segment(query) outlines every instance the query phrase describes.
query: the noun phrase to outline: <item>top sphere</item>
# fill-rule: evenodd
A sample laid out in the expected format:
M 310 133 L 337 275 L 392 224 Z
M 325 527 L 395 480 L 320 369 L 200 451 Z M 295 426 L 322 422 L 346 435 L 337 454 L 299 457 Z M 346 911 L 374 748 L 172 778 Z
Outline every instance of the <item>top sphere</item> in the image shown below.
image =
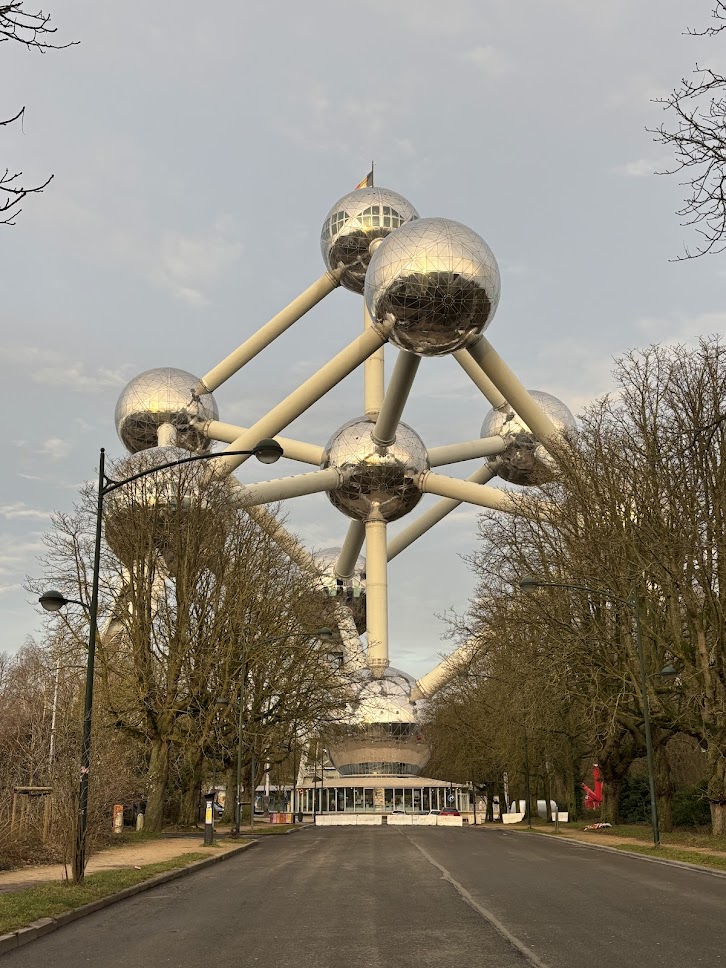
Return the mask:
M 500 276 L 496 259 L 486 242 L 471 229 L 453 220 L 442 218 L 424 218 L 408 223 L 389 236 L 374 252 L 365 281 L 365 300 L 375 326 L 391 318 L 395 324 L 389 336 L 391 342 L 403 349 L 425 356 L 443 355 L 473 344 L 492 319 L 500 299 Z
M 194 400 L 192 393 L 199 381 L 194 375 L 181 369 L 163 367 L 148 370 L 133 378 L 121 393 L 116 406 L 115 421 L 118 436 L 131 454 L 158 446 L 158 429 L 164 424 L 171 424 L 176 430 L 176 444 L 186 450 L 201 453 L 209 450 L 212 442 L 191 425 L 191 420 L 197 418 L 203 421 L 218 419 L 218 408 L 211 393 L 204 393 Z
M 343 287 L 359 294 L 363 292 L 366 273 L 371 257 L 370 245 L 376 239 L 382 239 L 405 223 L 419 218 L 418 214 L 410 202 L 396 192 L 382 188 L 370 187 L 348 193 L 333 206 L 325 219 L 321 233 L 321 250 L 326 267 L 331 271 L 344 267 L 340 283 Z
M 498 476 L 511 483 L 522 485 L 537 485 L 553 478 L 554 468 L 552 457 L 533 435 L 529 427 L 509 406 L 506 410 L 490 410 L 485 417 L 481 430 L 481 437 L 502 436 L 507 444 L 505 452 L 487 459 L 489 464 L 496 467 Z M 561 434 L 576 429 L 576 422 L 571 412 L 564 403 L 547 392 L 531 390 L 530 395 L 549 418 Z

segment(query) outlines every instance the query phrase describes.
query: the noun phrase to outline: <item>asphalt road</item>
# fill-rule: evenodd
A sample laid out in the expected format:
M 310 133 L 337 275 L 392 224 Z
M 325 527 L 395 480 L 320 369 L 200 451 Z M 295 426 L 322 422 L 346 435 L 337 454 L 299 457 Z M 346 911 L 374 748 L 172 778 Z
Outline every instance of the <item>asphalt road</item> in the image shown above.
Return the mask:
M 679 968 L 701 964 L 726 965 L 726 879 L 520 833 L 452 828 L 327 828 L 262 839 L 258 846 L 228 861 L 107 908 L 3 957 L 0 968 L 150 968 L 231 965 L 282 968 L 520 968 L 529 964 L 557 968 Z

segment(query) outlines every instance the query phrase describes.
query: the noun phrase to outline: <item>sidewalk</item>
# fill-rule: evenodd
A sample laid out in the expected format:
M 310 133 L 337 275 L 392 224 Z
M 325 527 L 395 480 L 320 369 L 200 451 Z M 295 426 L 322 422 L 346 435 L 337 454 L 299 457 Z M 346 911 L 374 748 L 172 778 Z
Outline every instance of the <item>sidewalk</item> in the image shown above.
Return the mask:
M 199 830 L 198 836 L 192 835 L 167 836 L 156 839 L 111 847 L 92 855 L 85 870 L 87 874 L 108 870 L 135 868 L 167 860 L 184 854 L 201 853 L 210 856 L 219 856 L 237 847 L 248 838 L 232 839 L 226 836 L 216 836 L 214 847 L 204 847 L 203 842 L 203 831 Z M 8 871 L 0 872 L 0 895 L 17 891 L 51 881 L 63 880 L 65 876 L 63 865 L 35 865 Z
M 652 847 L 652 843 L 626 836 L 594 831 L 586 831 L 568 828 L 563 822 L 557 835 L 552 827 L 533 827 L 533 832 L 540 835 L 557 837 L 580 843 L 613 848 L 624 846 Z M 707 847 L 699 847 L 668 842 L 668 835 L 664 833 L 661 837 L 661 846 L 693 855 L 693 863 L 697 864 L 701 855 L 726 858 L 726 851 Z M 526 832 L 528 828 L 517 825 L 513 825 L 506 829 L 510 831 Z

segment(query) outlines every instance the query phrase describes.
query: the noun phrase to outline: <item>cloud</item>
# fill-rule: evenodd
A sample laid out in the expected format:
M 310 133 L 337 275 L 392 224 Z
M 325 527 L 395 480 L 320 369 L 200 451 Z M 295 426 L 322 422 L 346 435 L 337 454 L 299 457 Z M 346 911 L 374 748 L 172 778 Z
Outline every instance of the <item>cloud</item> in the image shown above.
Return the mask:
M 73 449 L 70 442 L 58 437 L 52 437 L 44 441 L 37 451 L 42 455 L 48 457 L 53 460 L 59 460 L 65 458 Z
M 48 511 L 32 508 L 27 505 L 23 502 L 16 502 L 12 503 L 0 504 L 0 516 L 8 520 L 23 519 L 36 519 L 48 521 L 50 514 Z
M 489 45 L 483 46 L 479 45 L 463 53 L 461 59 L 475 67 L 480 73 L 489 78 L 495 79 L 511 74 L 514 70 L 514 61 L 506 52 L 499 48 Z
M 19 583 L 14 583 L 10 584 L 0 585 L 0 595 L 3 595 L 16 592 L 22 590 L 23 586 Z
M 31 532 L 22 537 L 6 533 L 0 535 L 0 576 L 8 576 L 11 580 L 17 580 L 19 570 L 24 573 L 31 559 L 44 549 L 42 532 Z
M 715 311 L 692 315 L 678 314 L 671 316 L 648 316 L 639 318 L 635 325 L 650 341 L 669 344 L 694 341 L 703 335 L 720 334 L 726 331 L 726 312 Z
M 5 365 L 18 366 L 29 369 L 32 382 L 55 388 L 65 388 L 81 393 L 95 393 L 125 385 L 130 376 L 130 363 L 116 368 L 99 367 L 89 372 L 87 364 L 79 360 L 72 360 L 60 352 L 52 350 L 45 350 L 30 346 L 0 347 L 0 357 Z M 16 442 L 19 447 L 25 442 Z
M 641 158 L 613 167 L 610 173 L 628 177 L 644 177 L 653 175 L 665 169 L 669 163 L 668 159 Z
M 222 217 L 215 222 L 209 230 L 202 234 L 193 235 L 167 231 L 160 238 L 156 255 L 150 258 L 157 263 L 148 273 L 151 280 L 169 290 L 176 298 L 193 306 L 203 306 L 209 302 L 206 290 L 225 275 L 228 270 L 241 258 L 244 248 L 241 241 L 228 237 L 233 224 L 230 218 Z

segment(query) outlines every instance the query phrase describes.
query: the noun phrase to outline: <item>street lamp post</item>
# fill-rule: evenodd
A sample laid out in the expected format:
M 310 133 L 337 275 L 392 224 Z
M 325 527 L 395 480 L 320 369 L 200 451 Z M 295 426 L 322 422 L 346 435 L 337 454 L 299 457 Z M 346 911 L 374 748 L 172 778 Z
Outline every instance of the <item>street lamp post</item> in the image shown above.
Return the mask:
M 113 480 L 105 474 L 105 448 L 100 450 L 91 602 L 89 606 L 82 602 L 65 598 L 61 593 L 54 591 L 46 592 L 38 600 L 47 611 L 57 611 L 65 605 L 71 603 L 78 604 L 87 609 L 89 616 L 89 630 L 81 757 L 79 796 L 72 869 L 74 882 L 83 883 L 86 863 L 86 845 L 92 711 L 97 628 L 103 505 L 106 495 L 134 481 L 170 468 L 204 460 L 212 460 L 218 457 L 241 456 L 255 456 L 263 463 L 272 464 L 283 455 L 283 448 L 274 439 L 263 439 L 251 450 L 229 451 L 191 456 L 168 462 L 141 471 L 122 480 Z
M 585 593 L 598 595 L 606 599 L 626 605 L 633 611 L 636 646 L 638 656 L 644 725 L 651 811 L 651 822 L 654 846 L 660 846 L 660 835 L 657 805 L 654 762 L 650 716 L 645 665 L 642 640 L 639 597 L 635 585 L 628 599 L 618 596 L 606 589 L 594 588 L 580 584 L 543 581 L 531 576 L 525 576 L 519 583 L 523 590 L 533 590 L 540 587 L 555 587 L 575 590 Z M 663 669 L 663 674 L 670 674 Z

